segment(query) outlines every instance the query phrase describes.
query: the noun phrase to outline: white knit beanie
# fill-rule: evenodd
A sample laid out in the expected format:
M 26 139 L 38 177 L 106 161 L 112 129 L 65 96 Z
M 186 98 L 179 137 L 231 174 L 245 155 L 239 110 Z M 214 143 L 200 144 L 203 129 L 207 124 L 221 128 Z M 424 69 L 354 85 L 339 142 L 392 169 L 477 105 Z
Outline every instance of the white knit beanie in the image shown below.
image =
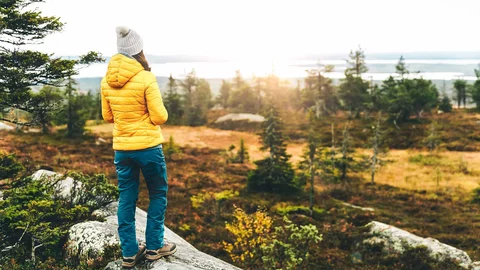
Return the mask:
M 132 29 L 122 26 L 118 26 L 120 27 L 116 27 L 117 39 L 117 49 L 118 53 L 125 53 L 132 56 L 140 53 L 143 49 L 143 41 L 139 34 Z

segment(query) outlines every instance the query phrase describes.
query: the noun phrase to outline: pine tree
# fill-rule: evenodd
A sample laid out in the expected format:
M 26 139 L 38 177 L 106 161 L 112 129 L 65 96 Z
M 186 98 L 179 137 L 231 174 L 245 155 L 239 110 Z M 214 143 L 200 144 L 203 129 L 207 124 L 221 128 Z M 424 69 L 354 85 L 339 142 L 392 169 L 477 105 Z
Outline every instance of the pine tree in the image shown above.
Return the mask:
M 310 206 L 310 215 L 313 215 L 313 201 L 315 193 L 315 176 L 317 175 L 317 171 L 320 166 L 319 164 L 320 160 L 317 156 L 321 152 L 318 133 L 314 129 L 315 124 L 314 121 L 314 116 L 310 114 L 310 128 L 308 138 L 308 142 L 304 156 L 304 160 L 301 163 L 300 168 L 305 167 L 301 165 L 306 165 L 308 172 L 309 179 L 310 185 L 310 196 L 309 200 Z
M 232 87 L 231 83 L 225 80 L 222 80 L 222 84 L 220 89 L 220 93 L 218 97 L 218 103 L 221 104 L 224 109 L 228 107 L 228 104 L 230 96 L 232 91 Z
M 458 105 L 458 108 L 461 108 L 460 107 L 463 102 L 464 108 L 466 105 L 467 91 L 468 85 L 467 81 L 460 79 L 458 79 L 454 81 L 454 88 L 456 93 L 456 97 Z
M 436 123 L 434 122 L 432 122 L 430 126 L 429 132 L 427 137 L 424 140 L 425 145 L 428 149 L 431 155 L 437 149 L 440 144 L 440 137 L 437 133 L 436 128 Z
M 229 102 L 228 106 L 232 108 L 238 112 L 257 113 L 257 109 L 259 102 L 257 95 L 249 84 L 249 83 L 244 80 L 240 72 L 237 69 L 235 78 L 233 79 L 232 90 L 230 95 Z
M 329 115 L 336 112 L 336 111 L 339 106 L 339 102 L 336 90 L 331 79 L 326 77 L 325 74 L 334 71 L 334 66 L 330 65 L 325 66 L 321 65 L 322 69 L 314 70 L 307 70 L 308 75 L 305 79 L 305 87 L 302 91 L 302 103 L 305 109 L 309 109 L 314 108 L 316 112 L 317 119 L 321 115 Z
M 183 90 L 183 105 L 184 103 L 183 123 L 190 126 L 200 126 L 206 124 L 207 120 L 207 115 L 208 109 L 213 106 L 212 99 L 212 94 L 211 89 L 209 83 L 205 79 L 201 79 L 197 78 L 196 73 L 193 69 L 181 83 L 180 83 Z
M 372 150 L 373 152 L 371 160 L 371 183 L 375 185 L 375 175 L 377 168 L 382 162 L 381 157 L 386 153 L 386 149 L 382 147 L 383 143 L 384 133 L 381 129 L 380 123 L 381 123 L 382 116 L 381 112 L 379 112 L 376 123 L 373 127 L 372 125 L 373 132 L 372 141 Z
M 169 115 L 168 123 L 172 125 L 176 125 L 181 124 L 181 120 L 184 112 L 182 103 L 181 96 L 177 91 L 177 84 L 175 79 L 170 75 L 168 80 L 166 97 L 165 98 L 165 106 Z
M 99 53 L 90 52 L 76 60 L 69 60 L 53 57 L 52 55 L 22 48 L 33 44 L 41 44 L 43 39 L 49 35 L 61 31 L 64 25 L 57 16 L 46 17 L 39 10 L 28 8 L 35 4 L 45 2 L 41 0 L 10 0 L 2 2 L 0 9 L 0 64 L 0 108 L 5 109 L 19 109 L 31 113 L 39 112 L 33 99 L 31 87 L 37 85 L 50 85 L 63 86 L 63 79 L 67 78 L 76 74 L 78 65 L 86 65 L 104 60 Z M 17 119 L 9 119 L 2 116 L 1 120 L 12 122 L 23 125 L 34 125 L 34 123 L 22 122 Z M 38 118 L 33 115 L 33 119 Z
M 269 156 L 264 159 L 255 162 L 257 168 L 249 174 L 247 185 L 248 190 L 254 192 L 279 192 L 283 193 L 290 192 L 297 190 L 299 187 L 295 180 L 295 174 L 292 165 L 289 161 L 290 156 L 286 152 L 286 145 L 282 130 L 282 122 L 276 109 L 271 100 L 270 103 L 266 120 L 263 124 L 264 129 L 261 135 L 262 141 L 262 146 L 261 150 L 269 152 Z
M 403 56 L 401 56 L 398 63 L 397 64 L 395 68 L 396 68 L 396 73 L 397 73 L 401 76 L 402 80 L 406 74 L 407 76 L 409 73 L 409 72 L 405 64 L 405 61 Z
M 46 135 L 49 131 L 49 128 L 55 116 L 55 112 L 59 110 L 62 106 L 63 96 L 59 88 L 51 86 L 45 86 L 36 94 L 32 94 L 32 103 L 33 107 L 32 114 L 34 117 L 31 122 L 35 125 L 40 125 L 42 129 L 42 133 Z
M 337 163 L 341 173 L 340 178 L 340 180 L 344 181 L 347 177 L 348 171 L 352 170 L 354 166 L 354 161 L 350 154 L 355 151 L 351 149 L 351 140 L 349 131 L 350 127 L 350 123 L 348 121 L 345 127 L 342 134 L 343 136 L 342 140 L 341 153 L 341 158 L 337 160 L 336 165 Z
M 180 150 L 174 141 L 174 139 L 172 135 L 169 138 L 168 144 L 167 142 L 164 146 L 164 148 L 165 156 L 167 160 L 172 160 L 173 155 L 180 152 Z
M 477 74 L 477 79 L 474 83 L 471 88 L 471 97 L 474 102 L 475 102 L 477 111 L 480 111 L 480 70 L 475 70 L 476 76 Z
M 358 116 L 360 112 L 364 110 L 369 102 L 370 98 L 368 91 L 370 88 L 369 83 L 361 78 L 348 73 L 345 73 L 345 79 L 340 80 L 342 81 L 339 87 L 339 95 L 342 101 L 344 106 L 349 112 L 351 116 Z
M 359 77 L 364 73 L 368 71 L 368 69 L 365 62 L 365 55 L 363 49 L 359 46 L 357 50 L 355 52 L 351 51 L 349 55 L 350 60 L 346 60 L 347 64 L 347 68 L 345 72 L 345 74 L 354 75 L 355 77 Z
M 451 101 L 449 97 L 444 93 L 439 105 L 439 110 L 443 111 L 444 112 L 451 112 L 453 108 L 452 107 Z
M 368 92 L 370 88 L 368 81 L 364 81 L 362 78 L 362 74 L 368 71 L 365 61 L 364 51 L 359 47 L 355 52 L 351 51 L 349 55 L 350 60 L 346 60 L 347 64 L 347 67 L 345 71 L 345 79 L 342 79 L 339 88 L 339 95 L 344 105 L 349 112 L 351 116 L 358 116 L 360 112 L 364 110 L 367 104 L 369 104 L 370 96 Z
M 187 125 L 189 125 L 191 121 L 189 120 L 194 116 L 193 105 L 193 94 L 198 83 L 198 79 L 197 79 L 195 70 L 192 70 L 180 84 L 183 90 L 183 96 L 182 94 L 183 99 L 184 109 L 183 121 L 182 122 Z
M 208 82 L 204 79 L 198 79 L 196 88 L 192 96 L 193 100 L 192 101 L 192 108 L 188 116 L 187 120 L 188 125 L 193 126 L 199 126 L 207 124 L 207 117 L 208 109 L 212 107 L 212 94 L 210 86 Z
M 92 100 L 88 96 L 84 95 L 80 95 L 74 87 L 75 81 L 71 78 L 69 78 L 64 94 L 65 96 L 66 102 L 61 110 L 57 115 L 55 120 L 57 124 L 67 124 L 67 137 L 73 137 L 82 135 L 84 132 L 84 128 L 89 115 L 88 104 L 92 104 Z
M 239 148 L 237 156 L 238 156 L 238 162 L 242 164 L 246 161 L 247 161 L 249 157 L 248 152 L 245 146 L 243 138 L 241 138 L 240 141 L 240 148 Z

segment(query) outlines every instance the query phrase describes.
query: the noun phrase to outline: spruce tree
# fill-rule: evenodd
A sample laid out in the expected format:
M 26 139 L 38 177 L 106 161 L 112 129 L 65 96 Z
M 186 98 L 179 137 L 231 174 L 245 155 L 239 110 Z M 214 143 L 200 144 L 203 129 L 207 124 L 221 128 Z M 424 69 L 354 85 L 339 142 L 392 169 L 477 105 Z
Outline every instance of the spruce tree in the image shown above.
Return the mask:
M 194 97 L 193 97 L 198 81 L 195 70 L 192 70 L 187 76 L 180 84 L 182 88 L 183 92 L 184 113 L 182 122 L 187 125 L 190 125 L 192 117 L 193 119 L 195 113 L 193 107 L 193 101 Z
M 458 79 L 454 81 L 454 88 L 455 90 L 458 107 L 459 109 L 461 105 L 463 103 L 465 109 L 466 105 L 467 93 L 468 84 L 466 80 L 460 79 Z
M 75 87 L 75 81 L 71 78 L 70 78 L 65 89 L 64 95 L 65 95 L 66 102 L 56 117 L 56 124 L 67 124 L 67 137 L 74 137 L 79 136 L 83 134 L 85 129 L 84 128 L 89 115 L 88 105 L 94 102 L 86 95 L 80 95 Z
M 240 141 L 240 148 L 239 148 L 237 156 L 238 156 L 238 162 L 242 164 L 246 161 L 247 161 L 249 157 L 248 156 L 248 152 L 245 146 L 243 138 L 241 138 Z
M 365 61 L 365 57 L 364 50 L 359 46 L 357 50 L 355 52 L 351 51 L 350 50 L 349 58 L 351 59 L 346 60 L 347 64 L 347 68 L 345 72 L 345 74 L 354 75 L 355 77 L 359 77 L 360 76 L 364 73 L 368 71 L 368 69 Z
M 451 101 L 449 97 L 444 93 L 439 105 L 439 110 L 443 111 L 444 112 L 451 112 L 453 108 L 452 107 Z
M 37 124 L 41 126 L 43 135 L 49 133 L 49 128 L 55 116 L 55 112 L 57 112 L 62 106 L 63 96 L 61 91 L 59 88 L 50 86 L 45 86 L 36 94 L 32 94 L 32 100 L 33 108 L 32 113 L 34 118 L 32 119 L 31 123 Z
M 90 52 L 76 60 L 67 60 L 56 57 L 50 54 L 24 49 L 24 47 L 34 44 L 41 44 L 43 39 L 50 34 L 62 31 L 64 25 L 57 16 L 45 16 L 37 9 L 29 8 L 34 4 L 43 3 L 43 0 L 7 0 L 0 5 L 0 64 L 0 108 L 4 110 L 19 109 L 31 113 L 39 112 L 30 87 L 40 85 L 50 85 L 63 86 L 64 79 L 77 74 L 78 65 L 85 65 L 104 60 L 99 53 Z M 17 119 L 10 119 L 2 116 L 1 120 L 7 121 L 23 125 L 35 125 L 35 123 L 21 121 Z
M 181 124 L 181 120 L 184 112 L 181 97 L 177 90 L 177 84 L 175 79 L 170 75 L 168 80 L 167 91 L 165 99 L 165 106 L 169 115 L 168 119 L 168 123 L 172 125 L 176 125 Z
M 399 60 L 399 61 L 395 67 L 396 69 L 396 73 L 400 75 L 403 80 L 404 76 L 409 74 L 409 72 L 406 66 L 405 61 L 403 56 L 401 56 Z
M 218 97 L 217 101 L 224 109 L 228 108 L 228 104 L 230 96 L 232 91 L 232 87 L 231 83 L 225 80 L 222 80 L 222 84 L 220 89 L 220 93 Z
M 354 161 L 352 157 L 351 158 L 351 153 L 355 151 L 351 148 L 351 139 L 349 130 L 350 128 L 350 123 L 348 122 L 344 128 L 342 135 L 343 135 L 342 142 L 341 151 L 341 155 L 340 159 L 338 159 L 336 163 L 338 166 L 340 170 L 340 180 L 344 181 L 347 177 L 348 171 L 352 170 L 354 166 Z
M 351 51 L 349 56 L 350 60 L 346 60 L 347 64 L 347 68 L 345 71 L 345 79 L 342 79 L 339 88 L 339 95 L 345 108 L 349 111 L 351 116 L 358 116 L 360 112 L 364 110 L 367 104 L 369 104 L 370 97 L 368 90 L 370 89 L 369 82 L 362 79 L 362 74 L 368 71 L 365 61 L 364 51 L 360 47 L 355 52 Z
M 328 154 L 323 153 L 320 145 L 320 141 L 319 134 L 314 130 L 315 124 L 315 116 L 312 111 L 309 114 L 310 124 L 309 122 L 310 129 L 309 129 L 307 145 L 305 148 L 302 161 L 300 161 L 299 166 L 300 171 L 302 171 L 301 177 L 309 181 L 310 187 L 309 201 L 310 205 L 310 214 L 313 215 L 313 201 L 315 193 L 314 189 L 315 185 L 314 181 L 316 176 L 318 175 L 318 169 L 322 167 L 326 164 L 320 164 L 325 158 L 329 158 Z
M 247 185 L 248 190 L 254 192 L 276 192 L 285 193 L 297 190 L 299 187 L 295 180 L 295 174 L 292 165 L 289 161 L 290 156 L 286 152 L 286 146 L 283 131 L 282 123 L 277 110 L 270 100 L 270 103 L 266 120 L 263 124 L 263 131 L 261 135 L 262 142 L 262 146 L 261 150 L 268 151 L 269 155 L 265 158 L 255 162 L 257 168 L 249 173 Z
M 377 117 L 377 120 L 374 126 L 372 126 L 373 132 L 371 140 L 372 142 L 371 147 L 372 147 L 371 170 L 371 183 L 375 185 L 375 174 L 378 167 L 383 163 L 382 158 L 386 153 L 386 148 L 382 147 L 384 143 L 384 132 L 381 128 L 382 115 L 380 111 Z
M 480 111 L 480 70 L 476 70 L 475 68 L 475 72 L 477 76 L 477 80 L 474 83 L 471 88 L 471 97 L 474 102 L 475 102 L 477 111 Z

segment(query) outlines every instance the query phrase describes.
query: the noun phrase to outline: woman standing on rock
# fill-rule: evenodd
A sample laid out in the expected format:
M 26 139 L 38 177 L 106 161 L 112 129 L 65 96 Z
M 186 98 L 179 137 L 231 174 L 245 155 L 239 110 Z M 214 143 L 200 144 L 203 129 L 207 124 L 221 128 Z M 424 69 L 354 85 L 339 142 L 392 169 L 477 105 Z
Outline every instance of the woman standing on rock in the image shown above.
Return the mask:
M 118 231 L 121 244 L 123 258 L 122 267 L 132 267 L 145 256 L 147 260 L 153 261 L 176 252 L 176 244 L 164 242 L 164 219 L 167 202 L 167 193 L 168 187 L 166 165 L 162 147 L 164 139 L 159 125 L 164 124 L 167 120 L 168 114 L 164 106 L 155 75 L 150 72 L 150 68 L 143 52 L 143 41 L 139 34 L 133 30 L 125 27 L 116 27 L 118 53 L 111 58 L 106 75 L 101 81 L 102 115 L 105 121 L 114 123 L 113 138 L 113 148 L 115 152 L 115 163 L 118 179 L 118 186 L 120 193 L 118 212 Z M 150 204 L 148 210 L 146 233 L 146 245 L 138 243 L 136 236 L 135 219 L 135 212 L 139 189 L 139 175 L 141 169 L 149 191 Z

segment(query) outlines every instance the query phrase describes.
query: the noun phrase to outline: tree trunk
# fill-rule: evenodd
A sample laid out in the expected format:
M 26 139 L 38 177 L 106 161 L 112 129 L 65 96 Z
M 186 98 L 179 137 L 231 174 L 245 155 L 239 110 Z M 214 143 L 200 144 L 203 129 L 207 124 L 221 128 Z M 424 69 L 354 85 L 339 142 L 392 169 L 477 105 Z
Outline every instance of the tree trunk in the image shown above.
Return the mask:
M 311 187 L 310 194 L 310 215 L 313 216 L 313 207 L 314 189 L 314 183 L 315 171 L 313 163 L 313 161 L 311 158 L 310 163 L 310 183 Z

